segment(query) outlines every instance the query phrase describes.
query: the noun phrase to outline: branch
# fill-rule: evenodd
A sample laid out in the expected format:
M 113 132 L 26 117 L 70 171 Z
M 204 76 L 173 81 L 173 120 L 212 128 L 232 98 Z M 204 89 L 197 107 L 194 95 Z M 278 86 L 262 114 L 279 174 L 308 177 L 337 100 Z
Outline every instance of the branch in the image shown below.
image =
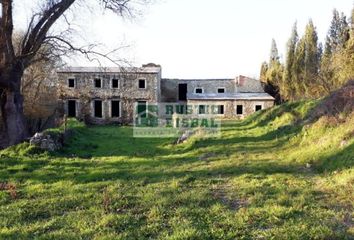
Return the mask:
M 62 0 L 57 3 L 49 6 L 47 10 L 44 10 L 42 17 L 39 20 L 34 28 L 30 30 L 30 33 L 25 36 L 28 37 L 24 39 L 22 52 L 21 53 L 21 57 L 29 62 L 37 52 L 40 48 L 44 41 L 46 37 L 47 33 L 52 26 L 58 19 L 76 0 Z M 32 24 L 35 21 L 31 20 Z
M 106 53 L 102 53 L 94 50 L 94 48 L 98 46 L 93 44 L 92 44 L 86 47 L 76 47 L 67 40 L 62 37 L 58 36 L 48 36 L 45 40 L 45 44 L 51 45 L 51 49 L 55 49 L 55 51 L 59 51 L 55 54 L 62 56 L 63 55 L 68 55 L 69 52 L 75 52 L 83 55 L 90 61 L 97 61 L 100 63 L 99 57 L 105 59 L 118 66 L 120 66 L 122 62 L 126 63 L 127 62 L 121 59 L 117 60 L 110 56 L 122 49 L 127 47 L 128 46 L 123 46 L 115 49 Z
M 133 16 L 131 9 L 129 6 L 129 4 L 130 0 L 101 0 L 102 4 L 104 8 L 112 11 L 113 12 L 122 16 L 126 13 L 129 15 L 127 16 Z
M 12 4 L 12 0 L 3 0 L 1 1 L 2 9 L 1 23 L 0 30 L 0 63 L 4 65 L 7 65 L 12 62 L 15 56 L 14 51 L 12 40 L 13 27 L 13 23 L 12 10 L 13 12 Z

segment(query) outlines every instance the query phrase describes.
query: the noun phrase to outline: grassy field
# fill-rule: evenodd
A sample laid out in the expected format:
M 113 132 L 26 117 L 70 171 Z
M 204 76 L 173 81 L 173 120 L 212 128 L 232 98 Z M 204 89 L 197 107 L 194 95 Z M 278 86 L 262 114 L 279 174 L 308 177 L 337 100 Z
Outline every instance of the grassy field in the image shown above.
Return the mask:
M 132 129 L 128 127 L 87 127 L 77 124 L 71 142 L 59 153 L 41 153 L 26 143 L 0 152 L 0 239 L 222 239 L 354 239 L 354 114 L 341 120 L 324 117 L 313 122 L 302 120 L 317 102 L 302 102 L 286 105 L 258 113 L 243 121 L 224 121 L 222 129 L 222 137 L 207 139 L 195 137 L 180 145 L 173 145 L 174 139 L 137 139 L 132 137 Z

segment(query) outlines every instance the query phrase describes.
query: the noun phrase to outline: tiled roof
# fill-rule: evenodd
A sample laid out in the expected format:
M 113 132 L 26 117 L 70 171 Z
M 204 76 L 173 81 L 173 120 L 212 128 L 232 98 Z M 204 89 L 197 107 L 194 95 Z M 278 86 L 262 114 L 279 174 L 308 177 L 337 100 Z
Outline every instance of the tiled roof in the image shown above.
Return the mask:
M 56 71 L 59 73 L 158 73 L 162 70 L 161 69 L 160 67 L 143 67 L 139 68 L 133 67 L 126 67 L 128 68 L 122 67 L 66 67 L 68 68 L 63 68 Z
M 263 92 L 260 92 L 256 93 L 223 93 L 225 94 L 220 93 L 216 94 L 215 93 L 203 94 L 188 93 L 187 98 L 189 100 L 274 100 L 274 98 L 267 93 Z

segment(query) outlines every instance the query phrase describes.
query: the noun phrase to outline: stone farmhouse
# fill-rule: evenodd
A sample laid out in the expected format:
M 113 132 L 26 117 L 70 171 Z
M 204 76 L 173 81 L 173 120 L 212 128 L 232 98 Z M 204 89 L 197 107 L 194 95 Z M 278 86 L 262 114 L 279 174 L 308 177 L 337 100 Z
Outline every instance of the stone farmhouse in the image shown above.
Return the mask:
M 134 108 L 136 103 L 147 108 L 148 104 L 165 103 L 193 104 L 199 106 L 199 113 L 204 115 L 205 111 L 204 106 L 209 105 L 217 105 L 218 113 L 218 117 L 223 118 L 243 118 L 257 111 L 274 106 L 274 98 L 268 94 L 264 92 L 260 81 L 243 76 L 239 76 L 233 79 L 168 79 L 162 78 L 161 67 L 155 64 L 148 64 L 138 68 L 125 68 L 111 67 L 107 68 L 89 67 L 71 67 L 58 70 L 59 86 L 58 90 L 63 109 L 67 116 L 81 119 L 93 124 L 101 124 L 114 123 L 129 124 L 133 123 L 134 115 Z

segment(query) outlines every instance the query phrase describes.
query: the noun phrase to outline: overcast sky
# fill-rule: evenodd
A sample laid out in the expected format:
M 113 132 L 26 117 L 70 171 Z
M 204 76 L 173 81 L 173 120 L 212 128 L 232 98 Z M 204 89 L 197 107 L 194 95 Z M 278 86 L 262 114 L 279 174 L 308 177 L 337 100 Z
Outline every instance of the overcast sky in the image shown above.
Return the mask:
M 126 58 L 135 65 L 139 66 L 144 63 L 154 62 L 162 65 L 163 71 L 163 77 L 188 78 L 228 78 L 241 74 L 253 77 L 258 77 L 261 63 L 269 58 L 270 47 L 272 37 L 276 40 L 280 53 L 285 56 L 286 42 L 290 35 L 292 26 L 296 20 L 301 35 L 308 20 L 312 18 L 317 28 L 320 40 L 323 41 L 331 20 L 333 7 L 349 16 L 354 4 L 353 0 L 216 0 L 157 0 L 156 3 L 143 10 L 143 15 L 132 21 L 128 20 L 122 20 L 112 14 L 91 13 L 90 11 L 76 11 L 75 22 L 82 29 L 80 33 L 88 41 L 104 43 L 108 48 L 114 48 L 118 46 L 130 46 L 120 52 L 122 58 Z M 16 18 L 16 24 L 21 27 L 28 20 L 33 0 L 19 0 L 15 1 L 17 13 Z M 82 60 L 72 59 L 69 64 L 76 66 L 93 65 Z

